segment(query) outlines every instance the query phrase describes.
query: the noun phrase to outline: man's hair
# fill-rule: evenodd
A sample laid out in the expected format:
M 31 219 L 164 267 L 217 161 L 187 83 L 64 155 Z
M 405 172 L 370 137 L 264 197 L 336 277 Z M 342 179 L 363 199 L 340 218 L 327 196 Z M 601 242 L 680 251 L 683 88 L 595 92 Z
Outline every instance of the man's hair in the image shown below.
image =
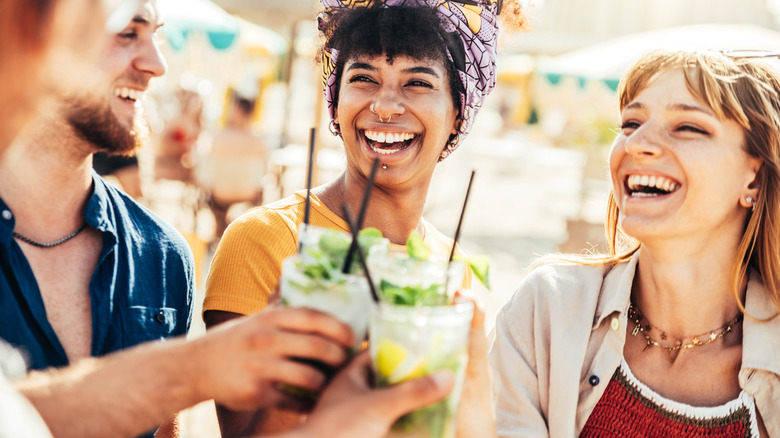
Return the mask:
M 446 50 L 446 46 L 463 45 L 458 36 L 444 31 L 435 10 L 429 7 L 397 7 L 385 8 L 377 1 L 374 7 L 352 9 L 344 8 L 329 12 L 325 27 L 321 26 L 324 40 L 318 59 L 322 59 L 322 53 L 326 47 L 338 50 L 338 57 L 336 63 L 336 76 L 340 79 L 347 62 L 363 56 L 375 57 L 384 55 L 390 64 L 397 56 L 406 56 L 416 59 L 442 63 L 447 73 L 453 104 L 456 110 L 460 110 L 460 96 L 463 86 L 453 63 L 449 60 Z M 338 80 L 335 90 L 335 102 L 338 103 L 339 87 Z

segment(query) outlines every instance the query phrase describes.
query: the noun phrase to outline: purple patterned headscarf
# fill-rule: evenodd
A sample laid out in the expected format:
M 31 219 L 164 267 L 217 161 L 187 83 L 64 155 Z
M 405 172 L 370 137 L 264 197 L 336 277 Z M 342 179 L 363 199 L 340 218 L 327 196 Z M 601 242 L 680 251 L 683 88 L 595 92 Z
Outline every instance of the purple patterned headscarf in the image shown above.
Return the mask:
M 473 125 L 474 119 L 485 98 L 495 86 L 496 67 L 495 63 L 498 27 L 497 21 L 501 0 L 319 0 L 327 10 L 344 8 L 355 9 L 373 6 L 375 2 L 380 2 L 382 7 L 430 7 L 435 9 L 444 32 L 457 33 L 463 43 L 461 53 L 452 53 L 452 47 L 446 47 L 447 55 L 457 71 L 465 93 L 461 92 L 460 116 L 462 121 L 459 130 L 461 139 L 467 135 Z M 331 119 L 335 119 L 336 91 L 339 79 L 335 69 L 338 56 L 338 50 L 326 46 L 324 53 L 323 66 L 324 91 Z M 440 159 L 446 158 L 459 144 L 448 143 Z

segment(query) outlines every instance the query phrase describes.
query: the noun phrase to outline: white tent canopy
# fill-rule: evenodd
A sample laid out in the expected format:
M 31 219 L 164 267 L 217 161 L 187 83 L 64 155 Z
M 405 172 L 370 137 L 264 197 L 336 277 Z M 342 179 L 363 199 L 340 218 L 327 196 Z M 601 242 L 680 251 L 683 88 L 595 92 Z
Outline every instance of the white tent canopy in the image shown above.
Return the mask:
M 539 65 L 539 72 L 547 76 L 548 80 L 555 81 L 557 76 L 575 76 L 582 81 L 595 80 L 608 81 L 611 89 L 617 82 L 627 69 L 644 54 L 657 49 L 691 49 L 734 50 L 750 49 L 780 51 L 780 33 L 756 26 L 743 25 L 706 24 L 669 28 L 633 34 L 613 39 L 542 61 Z

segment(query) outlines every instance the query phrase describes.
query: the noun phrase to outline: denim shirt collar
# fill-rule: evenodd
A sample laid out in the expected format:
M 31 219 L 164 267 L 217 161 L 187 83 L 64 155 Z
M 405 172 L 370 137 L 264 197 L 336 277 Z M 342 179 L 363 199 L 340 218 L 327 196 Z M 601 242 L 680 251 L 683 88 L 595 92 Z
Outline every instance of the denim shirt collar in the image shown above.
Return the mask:
M 83 216 L 87 224 L 91 227 L 113 236 L 114 243 L 118 240 L 117 230 L 111 218 L 112 212 L 111 213 L 109 198 L 105 184 L 96 172 L 92 169 L 92 192 L 85 208 Z M 8 245 L 13 237 L 13 232 L 15 225 L 15 217 L 10 209 L 0 197 L 0 244 L 4 245 Z
M 106 186 L 104 182 L 93 169 L 92 174 L 92 194 L 89 199 L 85 208 L 84 214 L 84 218 L 88 225 L 105 233 L 109 233 L 114 236 L 115 242 L 118 238 L 116 229 L 111 217 L 110 204 Z

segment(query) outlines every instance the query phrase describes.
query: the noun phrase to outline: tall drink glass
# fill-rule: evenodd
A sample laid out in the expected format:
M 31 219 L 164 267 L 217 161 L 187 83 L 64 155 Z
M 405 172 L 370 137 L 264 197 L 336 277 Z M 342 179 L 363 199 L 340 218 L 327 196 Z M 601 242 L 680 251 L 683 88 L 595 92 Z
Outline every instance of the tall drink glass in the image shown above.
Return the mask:
M 355 348 L 359 347 L 366 335 L 370 313 L 369 309 L 374 305 L 368 283 L 361 269 L 354 266 L 349 274 L 344 274 L 341 269 L 352 238 L 349 233 L 303 224 L 299 231 L 299 240 L 301 247 L 299 253 L 284 260 L 282 264 L 282 273 L 280 281 L 280 288 L 282 303 L 287 306 L 312 308 L 332 315 L 350 326 L 355 334 L 356 340 Z M 387 245 L 386 240 L 381 238 L 380 245 Z
M 455 436 L 456 417 L 465 371 L 468 361 L 468 340 L 470 324 L 473 314 L 473 303 L 463 300 L 452 305 L 434 306 L 416 306 L 396 305 L 382 302 L 373 310 L 370 325 L 370 350 L 376 378 L 376 384 L 381 387 L 430 374 L 438 370 L 449 369 L 455 374 L 455 385 L 450 395 L 444 400 L 433 405 L 410 413 L 400 418 L 394 425 L 388 437 L 441 438 L 451 438 Z
M 456 376 L 454 390 L 444 401 L 405 415 L 393 427 L 389 437 L 452 438 L 455 433 L 455 419 L 468 358 L 468 336 L 474 308 L 470 301 L 453 301 L 454 290 L 462 284 L 464 264 L 457 262 L 449 263 L 445 260 L 418 260 L 411 258 L 404 252 L 394 249 L 372 249 L 368 262 L 372 278 L 376 284 L 382 301 L 372 311 L 369 329 L 370 349 L 377 385 L 386 386 L 445 369 L 451 370 Z

